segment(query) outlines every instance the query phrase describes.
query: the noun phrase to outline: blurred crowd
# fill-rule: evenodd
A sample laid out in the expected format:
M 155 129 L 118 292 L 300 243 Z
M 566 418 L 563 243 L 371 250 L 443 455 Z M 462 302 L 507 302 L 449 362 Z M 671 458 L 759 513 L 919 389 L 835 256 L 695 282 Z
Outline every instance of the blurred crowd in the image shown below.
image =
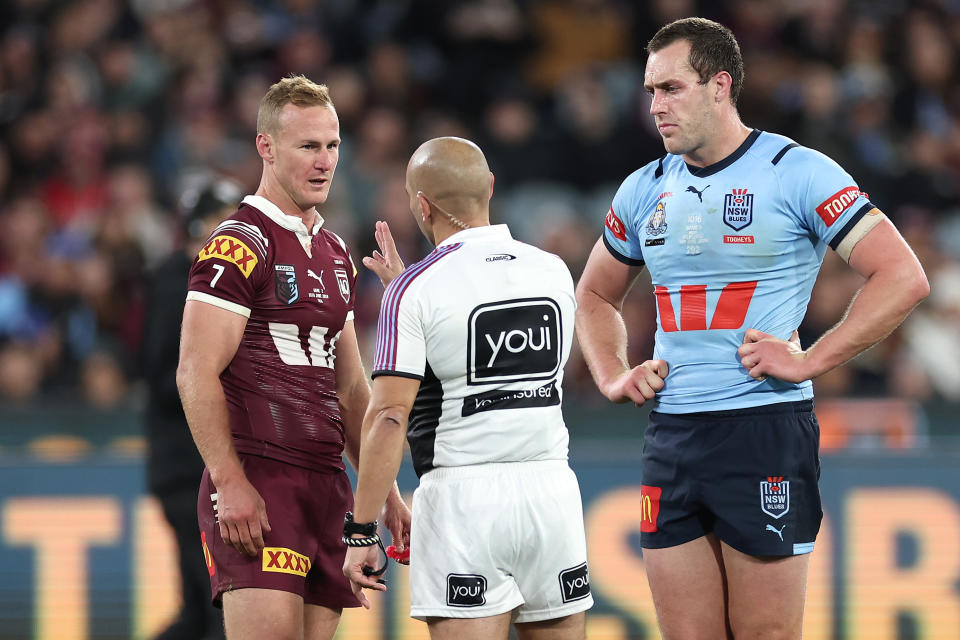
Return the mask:
M 225 177 L 253 193 L 262 167 L 254 146 L 257 103 L 270 84 L 292 72 L 329 85 L 340 118 L 343 143 L 330 199 L 321 212 L 330 227 L 345 237 L 357 260 L 373 250 L 373 220 L 388 220 L 408 264 L 426 253 L 404 191 L 404 167 L 411 151 L 429 137 L 456 134 L 479 142 L 496 176 L 493 218 L 510 224 L 516 236 L 561 255 L 578 277 L 617 186 L 629 173 L 664 153 L 642 84 L 646 40 L 665 22 L 691 14 L 713 18 L 734 29 L 743 50 L 747 75 L 739 109 L 747 125 L 784 134 L 835 158 L 898 226 L 922 259 L 932 283 L 932 295 L 892 338 L 816 383 L 819 396 L 883 396 L 960 401 L 960 57 L 960 3 L 898 0 L 651 0 L 8 0 L 0 4 L 0 394 L 3 403 L 77 402 L 99 409 L 138 405 L 145 314 L 144 287 L 154 269 L 184 242 L 184 217 L 205 185 Z M 800 335 L 807 345 L 840 318 L 860 279 L 831 254 L 826 261 Z M 633 361 L 651 357 L 655 314 L 650 286 L 640 284 L 626 303 Z M 362 274 L 356 315 L 364 356 L 371 356 L 382 287 L 372 274 Z M 568 368 L 567 392 L 587 402 L 601 402 L 577 353 Z

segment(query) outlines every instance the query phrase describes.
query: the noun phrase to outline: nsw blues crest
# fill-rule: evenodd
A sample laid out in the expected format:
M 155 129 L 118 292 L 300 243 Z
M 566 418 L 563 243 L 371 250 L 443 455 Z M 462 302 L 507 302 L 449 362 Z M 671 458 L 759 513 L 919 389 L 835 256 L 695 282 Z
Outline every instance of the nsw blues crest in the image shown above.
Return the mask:
M 768 476 L 766 481 L 760 481 L 761 510 L 766 514 L 774 519 L 778 519 L 785 515 L 789 512 L 790 504 L 790 481 L 785 481 L 782 476 Z
M 275 264 L 275 293 L 278 300 L 285 304 L 291 304 L 297 300 L 299 296 L 299 292 L 295 268 L 291 265 Z
M 753 211 L 754 194 L 750 194 L 746 188 L 740 189 L 734 188 L 731 193 L 725 194 L 723 213 L 723 222 L 730 227 L 737 231 L 741 230 L 751 224 Z

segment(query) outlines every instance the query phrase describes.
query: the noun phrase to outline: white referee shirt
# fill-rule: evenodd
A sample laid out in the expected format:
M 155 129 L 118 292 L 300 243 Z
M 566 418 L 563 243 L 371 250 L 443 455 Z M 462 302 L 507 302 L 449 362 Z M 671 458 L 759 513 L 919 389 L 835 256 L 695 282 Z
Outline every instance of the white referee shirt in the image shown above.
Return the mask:
M 572 276 L 561 258 L 512 238 L 506 224 L 467 229 L 448 238 L 423 260 L 409 267 L 387 287 L 381 307 L 373 376 L 390 375 L 421 379 L 421 385 L 409 421 L 408 434 L 415 470 L 419 476 L 436 467 L 568 458 L 568 433 L 561 414 L 561 383 L 573 336 L 575 303 Z

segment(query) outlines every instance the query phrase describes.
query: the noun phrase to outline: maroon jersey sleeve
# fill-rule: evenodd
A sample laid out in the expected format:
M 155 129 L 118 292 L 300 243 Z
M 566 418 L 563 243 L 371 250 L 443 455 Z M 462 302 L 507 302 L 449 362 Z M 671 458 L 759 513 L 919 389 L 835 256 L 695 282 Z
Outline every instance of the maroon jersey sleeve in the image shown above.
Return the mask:
M 256 225 L 231 218 L 220 224 L 197 256 L 191 269 L 188 286 L 187 300 L 198 300 L 215 305 L 245 316 L 249 318 L 256 296 L 256 291 L 267 269 L 267 239 Z

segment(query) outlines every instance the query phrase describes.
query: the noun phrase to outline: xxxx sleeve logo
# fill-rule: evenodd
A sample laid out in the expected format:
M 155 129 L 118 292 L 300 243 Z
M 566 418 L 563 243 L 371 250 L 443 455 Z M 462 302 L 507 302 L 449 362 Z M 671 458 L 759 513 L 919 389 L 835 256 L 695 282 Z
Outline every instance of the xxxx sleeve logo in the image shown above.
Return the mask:
M 198 261 L 214 258 L 223 259 L 236 265 L 245 278 L 249 277 L 258 262 L 257 257 L 245 243 L 233 237 L 224 235 L 218 235 L 210 240 L 198 254 Z

